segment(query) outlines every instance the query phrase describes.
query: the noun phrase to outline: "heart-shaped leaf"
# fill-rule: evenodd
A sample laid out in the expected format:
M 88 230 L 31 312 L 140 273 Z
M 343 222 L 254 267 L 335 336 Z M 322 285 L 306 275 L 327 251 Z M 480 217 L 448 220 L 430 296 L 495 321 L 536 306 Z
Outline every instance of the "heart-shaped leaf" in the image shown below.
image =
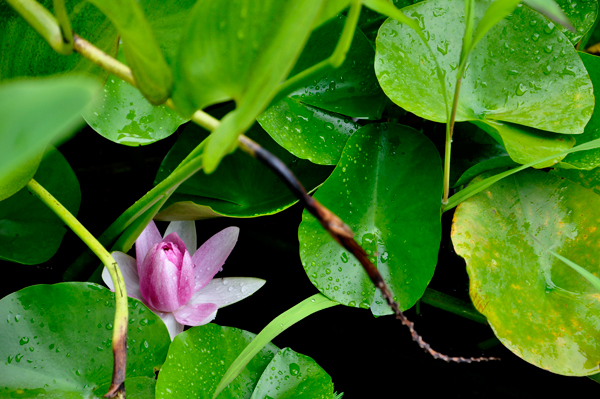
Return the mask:
M 0 3 L 0 81 L 18 77 L 24 77 L 45 76 L 73 70 L 90 73 L 104 78 L 108 75 L 105 71 L 77 53 L 66 56 L 56 53 L 26 21 L 4 1 Z M 109 20 L 94 6 L 86 1 L 80 0 L 66 0 L 65 3 L 74 31 L 103 51 L 112 55 L 116 54 L 117 44 L 117 32 Z M 53 0 L 40 0 L 41 5 L 52 11 Z
M 590 170 L 600 166 L 600 150 L 596 149 L 583 152 L 572 153 L 567 155 L 562 162 L 557 165 L 558 167 L 582 169 Z M 581 52 L 578 53 L 586 68 L 594 85 L 594 93 L 595 99 L 600 100 L 600 57 Z M 595 107 L 592 117 L 586 126 L 583 134 L 576 137 L 577 144 L 582 144 L 600 138 L 600 107 Z
M 330 399 L 334 399 L 334 389 L 331 377 L 311 358 L 293 351 L 289 348 L 284 348 L 275 355 L 262 374 L 256 386 L 251 398 L 253 399 L 276 398 L 286 398 L 311 399 L 315 398 Z
M 79 114 L 92 99 L 97 86 L 95 82 L 87 79 L 64 76 L 66 77 L 45 78 L 15 81 L 0 85 L 0 157 L 0 200 L 7 198 L 26 185 L 35 171 L 46 146 L 53 138 L 55 143 L 62 141 L 82 122 Z
M 168 200 L 156 217 L 157 220 L 196 220 L 220 216 L 239 217 L 253 217 L 277 213 L 295 204 L 297 200 L 281 180 L 269 169 L 255 159 L 240 151 L 238 151 L 223 160 L 222 164 L 217 171 L 207 176 L 202 170 L 182 184 Z M 299 159 L 295 157 L 275 143 L 259 125 L 255 124 L 246 134 L 283 161 L 295 174 L 307 190 L 312 191 L 321 184 L 331 172 L 331 167 L 315 165 L 308 161 Z M 166 178 L 199 143 L 208 136 L 208 132 L 194 124 L 189 124 L 162 163 L 156 178 L 157 183 Z
M 188 398 L 193 395 L 198 398 L 211 398 L 222 376 L 241 351 L 251 342 L 255 335 L 249 332 L 229 327 L 223 327 L 213 324 L 209 324 L 192 328 L 177 335 L 170 346 L 167 359 L 161 369 L 156 387 L 156 398 Z M 220 397 L 250 398 L 258 380 L 278 349 L 275 345 L 269 343 L 253 358 L 239 376 L 226 387 Z
M 3 360 L 0 364 L 0 398 L 35 397 L 42 394 L 57 397 L 85 398 L 91 396 L 93 390 L 110 382 L 112 374 L 112 325 L 114 317 L 114 294 L 107 289 L 92 283 L 63 283 L 54 285 L 37 285 L 26 288 L 7 296 L 0 301 L 0 311 L 4 319 L 0 327 L 0 356 Z M 127 333 L 128 354 L 127 359 L 127 377 L 154 377 L 154 370 L 164 362 L 170 342 L 167 330 L 163 322 L 138 300 L 129 298 L 129 325 Z M 141 390 L 146 390 L 149 384 L 145 382 Z M 95 394 L 102 395 L 107 393 L 96 390 Z M 132 383 L 132 394 L 137 390 Z
M 285 99 L 267 109 L 258 119 L 262 126 L 278 143 L 298 157 L 320 164 L 337 164 L 347 138 L 360 127 L 348 117 L 379 119 L 387 101 L 386 97 L 379 86 L 372 67 L 375 54 L 374 50 L 364 34 L 357 29 L 344 63 L 338 68 L 313 78 L 311 84 L 300 88 L 293 92 Z M 346 19 L 343 15 L 339 15 L 313 32 L 290 75 L 293 76 L 324 60 L 332 54 L 343 29 Z
M 540 171 L 526 170 L 506 178 L 462 203 L 456 210 L 452 232 L 452 239 L 456 252 L 465 258 L 470 279 L 470 294 L 476 308 L 485 315 L 498 338 L 513 352 L 527 361 L 540 367 L 563 375 L 586 375 L 597 373 L 600 360 L 600 335 L 596 321 L 600 315 L 600 304 L 597 291 L 585 278 L 545 250 L 549 249 L 585 268 L 596 276 L 600 275 L 600 269 L 596 260 L 599 256 L 597 243 L 600 238 L 598 223 L 600 219 L 600 196 L 571 182 Z M 487 172 L 473 181 L 476 182 L 488 176 Z
M 164 106 L 154 106 L 145 99 L 138 89 L 131 86 L 117 77 L 110 75 L 103 89 L 99 94 L 92 107 L 87 108 L 82 114 L 89 125 L 102 136 L 117 143 L 132 146 L 148 145 L 169 136 L 182 124 L 186 121 L 174 111 Z M 124 62 L 124 55 L 121 47 L 117 57 L 119 61 Z
M 59 247 L 66 230 L 63 221 L 56 216 L 44 203 L 30 193 L 28 189 L 24 187 L 14 195 L 0 202 L 0 255 L 0 259 L 8 260 L 25 264 L 38 264 L 47 261 L 55 254 Z M 79 184 L 73 171 L 63 156 L 56 149 L 50 148 L 42 160 L 34 178 L 74 215 L 78 212 L 81 199 Z
M 441 162 L 436 148 L 424 135 L 409 127 L 393 124 L 371 124 L 360 129 L 348 140 L 340 161 L 331 176 L 315 194 L 315 198 L 337 215 L 355 232 L 356 238 L 376 265 L 403 309 L 411 307 L 422 295 L 434 272 L 441 234 L 440 215 L 442 180 Z M 354 307 L 370 308 L 375 315 L 389 314 L 390 310 L 357 260 L 329 236 L 316 219 L 305 211 L 299 229 L 300 254 L 305 270 L 311 281 L 324 295 L 333 300 Z
M 456 121 L 483 120 L 509 122 L 558 133 L 581 133 L 592 114 L 594 101 L 591 82 L 584 66 L 569 40 L 541 15 L 524 6 L 518 6 L 512 15 L 492 28 L 471 53 L 462 82 L 456 117 Z M 429 36 L 429 45 L 435 54 L 431 54 L 410 27 L 391 19 L 383 24 L 378 34 L 375 68 L 381 86 L 391 100 L 403 108 L 422 117 L 439 122 L 446 122 L 446 107 L 436 75 L 434 55 L 445 74 L 447 93 L 454 93 L 463 35 L 464 2 L 460 0 L 431 0 L 402 9 L 405 14 L 416 19 Z M 475 22 L 479 21 L 490 4 L 489 0 L 475 2 Z M 496 84 L 499 78 L 503 84 Z

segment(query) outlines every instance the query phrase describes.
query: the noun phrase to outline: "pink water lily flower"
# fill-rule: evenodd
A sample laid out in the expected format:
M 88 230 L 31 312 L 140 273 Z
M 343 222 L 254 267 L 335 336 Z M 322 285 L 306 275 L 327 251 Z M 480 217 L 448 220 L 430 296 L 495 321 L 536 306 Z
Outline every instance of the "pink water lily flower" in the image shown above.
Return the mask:
M 183 330 L 184 325 L 197 326 L 208 323 L 214 319 L 218 309 L 243 299 L 257 291 L 266 281 L 255 278 L 231 278 L 215 279 L 214 276 L 222 267 L 237 241 L 239 228 L 229 227 L 214 235 L 197 250 L 195 223 L 191 221 L 171 222 L 163 238 L 152 220 L 136 241 L 136 259 L 124 253 L 116 251 L 112 253 L 122 272 L 128 296 L 139 299 L 164 321 L 172 339 Z M 115 289 L 107 269 L 105 267 L 101 277 L 110 289 Z

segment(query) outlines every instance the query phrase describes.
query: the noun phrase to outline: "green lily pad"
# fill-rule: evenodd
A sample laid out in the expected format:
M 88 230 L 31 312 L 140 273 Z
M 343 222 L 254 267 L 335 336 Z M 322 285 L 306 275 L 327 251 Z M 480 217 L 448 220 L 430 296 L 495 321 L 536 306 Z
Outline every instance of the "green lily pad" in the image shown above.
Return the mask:
M 239 217 L 253 217 L 277 213 L 295 204 L 297 200 L 281 180 L 269 169 L 257 160 L 241 151 L 237 151 L 223 160 L 219 169 L 208 176 L 201 170 L 182 184 L 169 199 L 154 219 L 161 220 L 196 220 L 220 216 Z M 321 166 L 297 158 L 279 146 L 259 125 L 255 124 L 246 134 L 280 159 L 290 168 L 307 190 L 311 191 L 324 182 L 331 172 L 331 167 Z M 189 124 L 162 163 L 156 178 L 157 183 L 165 179 L 200 142 L 208 136 L 208 132 L 194 124 Z
M 374 45 L 379 28 L 383 22 L 387 19 L 387 17 L 366 7 L 362 7 L 360 17 L 357 26 Z M 424 0 L 392 0 L 391 2 L 399 9 L 415 4 Z
M 70 71 L 86 72 L 104 78 L 109 74 L 77 53 L 66 56 L 56 53 L 27 22 L 4 1 L 0 5 L 0 81 L 18 77 L 26 77 L 45 76 Z M 112 55 L 116 54 L 117 46 L 117 32 L 109 20 L 94 6 L 86 1 L 80 0 L 66 0 L 65 3 L 74 31 L 103 51 Z M 53 10 L 53 0 L 42 0 L 38 2 L 51 11 Z
M 19 80 L 4 84 L 0 86 L 0 152 L 0 200 L 6 199 L 25 186 L 35 172 L 40 159 L 48 143 L 53 139 L 55 144 L 65 139 L 81 122 L 79 114 L 92 99 L 97 86 L 93 80 L 66 76 L 60 77 Z
M 142 376 L 144 377 L 134 377 L 125 379 L 126 394 L 128 399 L 155 399 L 155 391 L 156 379 L 154 378 Z M 102 397 L 109 389 L 111 383 L 108 382 L 95 389 L 94 394 L 98 397 Z
M 64 223 L 39 199 L 31 194 L 25 186 L 14 195 L 0 202 L 0 259 L 27 264 L 38 264 L 47 261 L 55 254 L 59 247 L 66 230 Z M 74 215 L 77 214 L 81 200 L 81 194 L 77 178 L 66 160 L 58 150 L 50 148 L 44 157 L 34 177 L 37 181 Z
M 473 121 L 474 124 L 484 130 L 506 149 L 506 151 L 513 161 L 520 164 L 524 164 L 570 149 L 575 145 L 576 141 L 572 136 L 557 134 L 543 131 L 525 126 L 521 126 L 506 122 L 501 122 L 486 120 L 481 121 Z M 549 161 L 535 166 L 537 169 L 553 166 L 567 156 L 563 155 Z
M 313 163 L 332 165 L 337 163 L 348 137 L 361 126 L 348 117 L 371 119 L 380 119 L 387 100 L 377 81 L 372 66 L 375 52 L 362 32 L 357 29 L 350 49 L 342 66 L 334 70 L 313 78 L 312 83 L 293 92 L 286 98 L 268 108 L 258 119 L 262 127 L 282 146 L 301 159 L 310 159 Z M 295 75 L 325 59 L 332 54 L 343 29 L 346 19 L 343 15 L 339 15 L 313 32 L 308 41 L 290 76 Z
M 35 285 L 11 294 L 0 300 L 0 313 L 5 316 L 0 328 L 0 359 L 0 398 L 33 397 L 43 394 L 58 397 L 85 398 L 90 397 L 94 389 L 111 381 L 113 360 L 112 355 L 112 325 L 114 317 L 114 294 L 107 289 L 92 283 L 63 283 L 54 285 Z M 129 325 L 127 333 L 128 354 L 127 359 L 127 377 L 154 377 L 154 367 L 159 367 L 165 360 L 170 341 L 167 330 L 163 322 L 138 300 L 129 298 Z M 99 394 L 107 393 L 95 391 Z
M 600 360 L 600 334 L 597 321 L 600 314 L 600 295 L 586 279 L 545 250 L 549 249 L 585 268 L 596 276 L 600 275 L 600 269 L 597 262 L 600 212 L 600 196 L 571 182 L 540 171 L 526 170 L 506 178 L 460 204 L 455 213 L 452 234 L 452 239 L 456 252 L 465 258 L 470 279 L 470 294 L 476 308 L 486 316 L 496 335 L 511 351 L 536 366 L 564 375 L 587 375 L 597 373 Z M 486 173 L 472 182 L 478 181 L 490 175 Z
M 554 175 L 562 177 L 580 185 L 581 186 L 594 191 L 595 193 L 600 195 L 600 167 L 592 170 L 586 170 L 566 169 L 556 168 L 548 172 Z
M 583 169 L 588 170 L 596 168 L 600 165 L 600 149 L 595 149 L 576 153 L 568 154 L 564 160 L 556 166 L 557 167 Z M 578 53 L 586 68 L 594 85 L 594 95 L 596 99 L 600 100 L 600 57 L 581 52 Z M 576 137 L 577 144 L 582 144 L 600 138 L 600 107 L 595 107 L 594 112 L 589 122 L 586 126 L 583 134 Z
M 156 387 L 156 398 L 188 398 L 192 396 L 199 398 L 211 398 L 221 378 L 231 364 L 255 336 L 255 334 L 231 327 L 223 327 L 213 324 L 209 324 L 192 328 L 176 336 L 169 349 L 166 361 L 161 369 Z M 255 387 L 261 375 L 278 350 L 276 346 L 269 343 L 253 358 L 239 376 L 226 387 L 219 396 L 223 398 L 250 398 Z
M 477 45 L 470 56 L 462 83 L 456 117 L 457 121 L 475 121 L 480 120 L 510 122 L 552 132 L 571 134 L 582 133 L 592 114 L 594 103 L 591 81 L 584 66 L 569 40 L 541 15 L 524 6 L 518 6 L 510 17 L 493 27 Z M 424 118 L 440 122 L 446 122 L 446 106 L 436 74 L 433 56 L 413 31 L 409 27 L 389 18 L 381 27 L 378 35 L 375 68 L 381 86 L 391 100 L 403 108 Z M 407 16 L 417 19 L 429 37 L 429 43 L 445 76 L 447 93 L 454 93 L 464 27 L 460 22 L 464 17 L 464 2 L 460 0 L 431 0 L 402 9 Z M 490 3 L 489 0 L 475 2 L 475 22 L 479 21 Z
M 139 89 L 149 102 L 156 105 L 161 104 L 170 97 L 173 86 L 173 76 L 150 25 L 141 7 L 136 0 L 87 0 L 102 11 L 116 27 L 123 42 L 122 46 L 126 58 Z
M 354 231 L 356 240 L 361 244 L 388 284 L 401 308 L 408 309 L 421 297 L 434 272 L 441 235 L 440 214 L 442 182 L 441 163 L 437 149 L 424 135 L 409 127 L 393 124 L 371 124 L 360 129 L 348 140 L 340 161 L 331 176 L 315 194 L 315 198 L 337 215 Z M 375 315 L 387 314 L 391 312 L 358 261 L 331 238 L 314 217 L 305 211 L 299 229 L 300 253 L 304 268 L 312 283 L 328 298 L 351 307 L 370 308 Z
M 324 399 L 334 399 L 334 387 L 331 377 L 311 358 L 293 351 L 289 347 L 277 352 L 262 374 L 252 396 L 252 399 L 261 399 L 265 398 L 282 399 L 286 398 L 311 399 L 317 398 Z
M 515 167 L 519 165 L 512 160 L 509 156 L 500 156 L 491 158 L 482 161 L 469 168 L 461 174 L 459 179 L 451 187 L 458 187 L 462 185 L 468 184 L 472 179 L 484 172 L 500 168 L 505 169 L 509 169 Z
M 207 142 L 203 158 L 203 165 L 206 173 L 212 173 L 224 156 L 237 146 L 237 137 L 253 125 L 256 119 L 266 108 L 276 93 L 278 87 L 291 70 L 302 49 L 321 10 L 321 1 L 302 0 L 293 2 L 269 1 L 242 5 L 226 0 L 201 0 L 196 2 L 190 13 L 190 21 L 182 38 L 182 44 L 174 66 L 175 82 L 173 100 L 182 115 L 188 116 L 198 109 L 202 109 L 209 105 L 234 99 L 238 107 L 226 116 Z
M 150 144 L 167 137 L 174 133 L 179 126 L 187 121 L 179 116 L 176 112 L 164 106 L 154 106 L 147 101 L 138 89 L 131 86 L 114 75 L 110 75 L 102 91 L 98 93 L 97 98 L 92 107 L 88 107 L 82 114 L 88 124 L 99 134 L 116 143 L 132 146 L 137 146 Z M 120 62 L 125 62 L 122 48 L 120 48 L 117 58 Z
M 598 14 L 598 4 L 597 0 L 587 0 L 579 1 L 575 4 L 569 0 L 555 0 L 551 1 L 543 0 L 528 0 L 523 3 L 545 15 L 550 19 L 564 26 L 558 27 L 569 39 L 573 44 L 577 44 L 593 26 Z M 568 29 L 569 24 L 576 30 L 574 31 Z M 564 14 L 560 13 L 561 9 Z

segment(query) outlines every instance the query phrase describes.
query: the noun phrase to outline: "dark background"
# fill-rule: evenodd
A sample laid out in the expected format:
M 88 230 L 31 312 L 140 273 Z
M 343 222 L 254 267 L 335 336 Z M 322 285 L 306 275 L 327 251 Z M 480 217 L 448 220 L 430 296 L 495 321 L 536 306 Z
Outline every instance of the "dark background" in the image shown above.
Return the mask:
M 539 397 L 566 394 L 581 396 L 598 391 L 598 384 L 587 378 L 565 377 L 549 373 L 525 362 L 499 344 L 483 351 L 478 345 L 494 338 L 490 327 L 454 315 L 422 303 L 418 315 L 414 308 L 405 313 L 416 325 L 416 329 L 434 349 L 450 356 L 476 357 L 481 356 L 500 357 L 502 361 L 474 364 L 450 364 L 434 359 L 412 342 L 408 330 L 392 317 L 374 318 L 368 310 L 338 306 L 318 312 L 293 326 L 275 339 L 273 343 L 282 348 L 287 347 L 313 358 L 331 375 L 337 392 L 345 392 L 344 398 L 436 396 L 453 398 L 470 397 Z M 257 277 L 267 280 L 266 285 L 254 295 L 237 304 L 219 310 L 215 323 L 236 327 L 257 333 L 276 316 L 317 292 L 304 273 L 299 256 L 297 232 L 303 210 L 297 205 L 276 215 L 250 219 L 221 218 L 197 222 L 199 244 L 225 227 L 234 225 L 241 228 L 238 243 L 217 277 Z M 59 148 L 71 164 L 81 184 L 82 201 L 78 218 L 96 237 L 122 212 L 150 189 L 161 161 L 176 140 L 177 134 L 152 145 L 133 148 L 112 143 L 87 127 Z M 68 231 L 57 255 L 42 265 L 30 266 L 1 262 L 7 276 L 3 282 L 1 296 L 33 284 L 61 282 L 61 273 L 85 248 L 77 237 Z M 453 252 L 449 236 L 451 213 L 443 216 L 444 230 L 438 265 L 430 287 L 468 301 L 468 279 L 463 260 Z M 158 223 L 159 229 L 163 232 L 168 223 Z

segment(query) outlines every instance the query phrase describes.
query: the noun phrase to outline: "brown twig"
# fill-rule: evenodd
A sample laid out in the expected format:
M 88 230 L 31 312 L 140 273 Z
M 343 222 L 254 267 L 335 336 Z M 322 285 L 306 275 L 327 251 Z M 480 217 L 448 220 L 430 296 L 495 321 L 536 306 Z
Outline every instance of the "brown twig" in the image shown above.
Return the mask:
M 272 170 L 288 187 L 310 213 L 315 216 L 328 233 L 342 246 L 352 253 L 360 262 L 373 283 L 381 292 L 388 304 L 394 312 L 396 319 L 400 320 L 409 330 L 414 341 L 434 358 L 444 360 L 448 362 L 467 363 L 495 360 L 500 360 L 492 357 L 467 358 L 447 356 L 432 349 L 415 330 L 414 323 L 407 319 L 397 304 L 393 299 L 393 295 L 377 269 L 369 259 L 365 251 L 354 239 L 354 233 L 339 217 L 329 210 L 308 194 L 302 185 L 282 161 L 248 137 L 241 135 L 238 141 L 242 150 L 260 161 Z

